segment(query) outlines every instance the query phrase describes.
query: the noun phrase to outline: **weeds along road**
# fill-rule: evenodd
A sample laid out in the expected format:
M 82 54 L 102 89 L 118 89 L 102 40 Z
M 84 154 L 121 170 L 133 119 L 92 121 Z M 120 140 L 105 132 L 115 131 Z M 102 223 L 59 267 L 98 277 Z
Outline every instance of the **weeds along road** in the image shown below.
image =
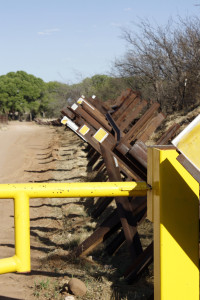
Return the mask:
M 56 148 L 55 137 L 55 129 L 43 126 L 39 126 L 33 123 L 19 122 L 10 122 L 8 126 L 0 129 L 0 183 L 23 183 L 33 181 L 40 181 L 45 180 L 45 176 L 51 177 L 50 172 L 44 173 L 33 173 L 32 170 L 48 169 L 50 170 L 54 168 L 55 161 L 52 157 L 52 147 Z M 11 274 L 6 274 L 0 275 L 0 299 L 34 299 L 32 287 L 36 276 L 32 275 L 26 275 L 10 273 Z M 13 205 L 13 201 L 11 200 L 0 199 L 0 258 L 11 257 L 14 253 L 14 226 Z M 31 236 L 31 240 L 32 248 L 31 252 L 32 266 L 37 268 L 38 260 L 37 237 Z M 31 218 L 36 220 L 38 216 L 37 209 L 32 207 L 30 212 Z M 50 154 L 50 159 L 48 164 L 41 164 L 42 160 L 41 159 L 49 155 Z M 36 200 L 32 199 L 30 205 L 33 206 L 33 200 L 35 205 L 39 204 L 39 199 Z M 32 222 L 30 226 L 38 226 L 38 222 Z M 40 214 L 46 214 L 46 211 L 42 210 Z

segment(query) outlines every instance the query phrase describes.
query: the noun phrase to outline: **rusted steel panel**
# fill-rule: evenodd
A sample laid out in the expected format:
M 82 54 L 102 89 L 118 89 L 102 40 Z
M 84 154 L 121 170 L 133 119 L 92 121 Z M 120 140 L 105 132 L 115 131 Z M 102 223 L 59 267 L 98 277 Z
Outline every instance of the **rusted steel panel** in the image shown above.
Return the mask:
M 77 107 L 74 111 L 74 113 L 79 115 L 80 116 L 86 121 L 90 124 L 93 125 L 91 126 L 97 130 L 101 127 L 101 124 L 97 121 L 84 110 L 82 108 L 80 105 L 77 105 Z
M 104 241 L 114 232 L 118 229 L 119 229 L 121 225 L 120 222 L 119 218 L 117 214 L 117 213 L 116 209 L 94 232 L 91 236 L 90 236 L 83 242 L 77 247 L 75 254 L 77 256 L 82 256 L 86 255 L 92 251 L 95 247 Z
M 93 147 L 89 146 L 91 147 L 88 151 L 87 156 L 89 160 L 91 156 L 92 157 L 96 151 Z M 88 145 L 90 145 L 89 143 Z
M 125 239 L 124 232 L 122 229 L 119 234 L 112 240 L 110 244 L 108 244 L 106 248 L 105 247 L 105 251 L 110 255 L 113 255 L 117 253 L 117 252 L 125 242 Z
M 139 99 L 141 98 L 139 98 L 137 93 L 132 92 L 129 96 L 124 99 L 124 100 L 118 108 L 113 114 L 114 121 L 115 120 L 116 120 L 125 112 L 127 112 L 127 110 L 130 104 L 137 98 L 138 98 L 137 102 Z
M 115 104 L 116 106 L 120 107 L 120 105 L 122 105 L 126 98 L 127 98 L 131 95 L 133 91 L 129 88 L 130 89 L 127 89 L 123 91 L 122 92 L 120 96 L 116 99 Z
M 171 138 L 175 135 L 176 131 L 180 128 L 180 125 L 175 123 L 175 124 L 172 125 L 161 137 L 157 142 L 158 145 L 162 145 L 167 144 L 170 139 L 171 141 Z
M 129 283 L 133 283 L 133 282 L 153 261 L 153 241 L 144 251 L 144 252 L 140 254 L 130 267 L 125 273 L 124 276 Z
M 141 141 L 137 141 L 132 147 L 129 151 L 129 154 L 139 161 L 141 164 L 142 165 L 146 168 L 147 168 L 147 148 L 145 144 Z
M 72 120 L 74 120 L 76 116 L 75 115 L 74 113 L 67 108 L 63 108 L 65 109 L 62 109 L 61 113 L 66 116 Z
M 77 105 L 75 111 L 74 109 L 74 113 L 75 115 L 80 117 L 90 124 L 90 128 L 92 126 L 94 129 L 99 130 L 101 128 L 108 133 L 108 135 L 105 141 L 104 140 L 104 144 L 106 144 L 109 149 L 113 149 L 115 146 L 116 142 L 114 137 L 108 132 L 107 132 L 105 128 L 101 126 L 101 124 L 97 121 L 85 111 L 82 109 L 80 105 Z M 95 143 L 99 143 L 98 142 L 94 140 Z M 68 108 L 71 110 L 72 110 L 72 108 Z M 82 123 L 83 125 L 83 122 Z M 95 135 L 95 132 L 94 133 Z
M 147 204 L 146 197 L 137 197 L 131 201 L 132 210 L 133 218 L 134 216 L 136 223 L 140 222 L 144 215 L 144 212 L 146 212 L 146 208 Z M 121 247 L 125 240 L 125 235 L 124 237 L 123 229 L 116 237 L 114 240 L 112 240 L 110 244 L 109 243 L 105 250 L 106 251 L 112 255 L 116 253 L 120 247 Z
M 137 232 L 137 227 L 132 212 L 132 208 L 130 203 L 128 197 L 116 197 L 115 200 L 117 206 L 117 210 L 119 214 L 119 216 L 123 229 L 124 233 L 132 258 L 135 258 L 137 255 L 135 247 L 133 243 L 133 241 L 134 237 Z M 101 146 L 101 150 L 102 154 L 106 167 L 108 175 L 110 181 L 121 181 L 121 177 L 120 172 L 118 166 L 117 166 L 112 154 L 106 150 L 102 144 Z M 142 251 L 142 246 L 141 249 Z
M 126 103 L 126 107 L 122 106 L 124 107 L 124 111 L 120 113 L 118 117 L 116 118 L 115 116 L 116 121 L 120 127 L 121 125 L 121 123 L 128 117 L 129 117 L 132 111 L 132 109 L 136 107 L 141 101 L 141 99 L 137 97 L 133 98 L 132 96 L 133 100 L 129 103 L 130 104 Z M 130 96 L 129 101 L 131 98 Z
M 116 146 L 116 148 L 121 154 L 125 156 L 129 151 L 131 147 L 129 143 L 120 142 L 119 145 Z
M 138 121 L 129 131 L 123 138 L 121 141 L 122 143 L 126 141 L 130 141 L 134 139 L 138 133 L 139 132 L 143 129 L 146 124 L 153 116 L 159 107 L 160 105 L 158 103 L 154 103 L 145 113 Z
M 100 202 L 97 207 L 92 213 L 92 215 L 94 218 L 98 218 L 103 212 L 107 207 L 113 200 L 114 198 L 109 197 L 109 198 L 107 197 L 106 197 L 99 199 L 98 203 L 99 202 Z
M 128 128 L 133 121 L 137 118 L 139 114 L 142 110 L 147 104 L 147 101 L 143 100 L 143 101 L 139 103 L 140 104 L 136 106 L 134 110 L 129 112 L 126 117 L 125 116 L 120 124 L 120 127 L 122 131 L 123 131 Z M 118 123 L 118 120 L 117 121 Z
M 94 98 L 88 98 L 87 101 L 88 101 L 97 109 L 104 115 L 110 110 L 110 106 L 108 105 L 104 102 L 97 98 L 93 99 Z
M 98 154 L 97 150 L 90 158 L 88 163 L 88 167 L 90 167 L 94 165 L 101 156 L 99 152 Z
M 92 117 L 102 126 L 107 130 L 110 132 L 112 131 L 112 128 L 108 123 L 104 115 L 101 113 L 96 109 L 94 110 L 84 102 L 81 104 L 83 109 L 84 110 Z
M 145 143 L 149 138 L 162 122 L 165 118 L 165 117 L 166 116 L 161 113 L 160 113 L 151 120 L 147 124 L 145 130 L 144 128 L 142 133 L 137 135 L 137 139 L 138 139 L 143 142 Z

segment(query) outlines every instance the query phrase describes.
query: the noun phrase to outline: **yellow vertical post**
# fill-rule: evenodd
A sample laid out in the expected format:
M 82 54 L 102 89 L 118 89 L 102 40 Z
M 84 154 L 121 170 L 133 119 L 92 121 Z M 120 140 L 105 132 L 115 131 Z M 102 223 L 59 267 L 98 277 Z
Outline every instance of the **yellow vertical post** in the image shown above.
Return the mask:
M 14 208 L 15 230 L 15 257 L 17 260 L 17 267 L 16 271 L 19 272 L 28 272 L 31 270 L 30 257 L 30 227 L 29 206 L 29 198 L 27 194 L 23 192 L 21 192 L 16 194 L 16 196 L 14 200 Z
M 168 149 L 164 147 L 148 148 L 148 183 L 152 185 L 152 190 L 148 192 L 148 218 L 154 222 L 154 299 L 157 300 L 195 300 L 199 299 L 199 254 L 198 250 L 199 228 L 199 184 L 181 164 L 177 160 L 178 152 L 174 149 Z

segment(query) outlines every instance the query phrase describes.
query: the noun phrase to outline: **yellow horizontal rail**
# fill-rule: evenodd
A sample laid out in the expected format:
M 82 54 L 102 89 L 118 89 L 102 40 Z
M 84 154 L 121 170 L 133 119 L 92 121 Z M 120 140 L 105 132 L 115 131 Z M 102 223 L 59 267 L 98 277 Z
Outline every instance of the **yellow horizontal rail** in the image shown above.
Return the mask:
M 43 198 L 47 197 L 54 198 L 61 198 L 84 197 L 95 197 L 104 196 L 108 197 L 125 196 L 144 196 L 149 188 L 146 182 L 94 182 L 90 183 L 49 183 L 15 184 L 0 184 L 0 198 L 14 198 L 17 194 L 21 193 L 25 193 L 29 198 Z
M 49 183 L 15 184 L 0 184 L 0 199 L 7 199 L 14 198 L 14 210 L 15 232 L 15 255 L 12 257 L 0 259 L 0 274 L 12 272 L 28 272 L 31 270 L 30 255 L 30 228 L 29 205 L 29 198 L 63 198 L 86 197 L 106 197 L 129 196 L 145 196 L 149 187 L 146 182 L 108 182 L 104 183 L 94 182 L 92 183 Z

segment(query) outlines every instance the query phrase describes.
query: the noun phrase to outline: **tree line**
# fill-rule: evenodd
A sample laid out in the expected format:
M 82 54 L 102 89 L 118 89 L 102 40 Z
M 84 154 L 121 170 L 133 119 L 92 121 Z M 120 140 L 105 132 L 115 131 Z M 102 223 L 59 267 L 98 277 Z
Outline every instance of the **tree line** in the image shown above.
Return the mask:
M 9 115 L 11 119 L 20 119 L 26 114 L 31 119 L 38 116 L 47 117 L 57 117 L 60 115 L 60 111 L 64 106 L 74 103 L 82 94 L 89 97 L 94 94 L 99 98 L 105 101 L 116 98 L 122 89 L 126 88 L 123 82 L 116 78 L 105 75 L 95 75 L 90 78 L 85 78 L 81 83 L 70 85 L 58 82 L 45 82 L 41 79 L 34 76 L 23 71 L 19 71 L 15 72 L 9 72 L 8 74 L 0 76 L 0 112 Z

